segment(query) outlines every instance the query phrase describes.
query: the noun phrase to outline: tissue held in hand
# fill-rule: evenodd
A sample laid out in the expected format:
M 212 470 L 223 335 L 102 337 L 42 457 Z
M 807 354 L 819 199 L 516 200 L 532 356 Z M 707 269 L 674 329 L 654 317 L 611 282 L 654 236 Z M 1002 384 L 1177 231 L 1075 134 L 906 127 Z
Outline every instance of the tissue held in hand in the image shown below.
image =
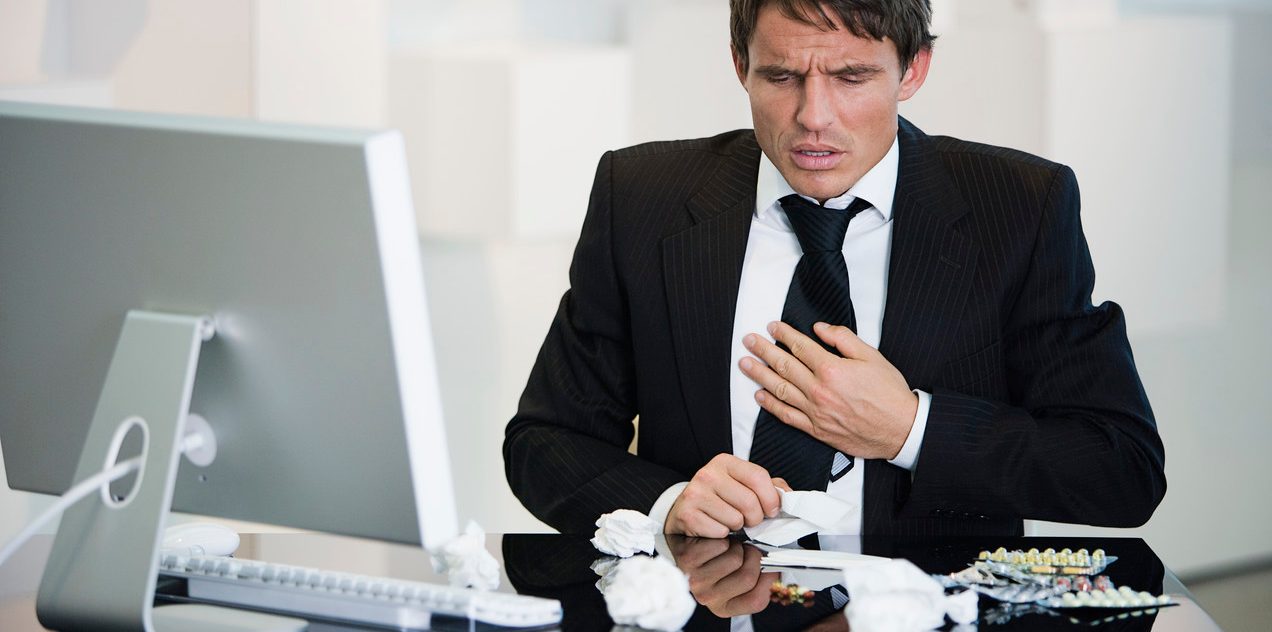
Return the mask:
M 652 630 L 672 631 L 681 629 L 692 615 L 697 603 L 691 595 L 687 578 L 675 565 L 661 557 L 638 556 L 622 560 L 612 574 L 604 595 L 609 615 L 617 625 L 633 625 Z
M 620 557 L 629 557 L 638 552 L 653 554 L 655 546 L 655 537 L 659 530 L 660 525 L 642 513 L 632 510 L 623 509 L 602 515 L 595 523 L 598 528 L 591 542 L 600 552 Z

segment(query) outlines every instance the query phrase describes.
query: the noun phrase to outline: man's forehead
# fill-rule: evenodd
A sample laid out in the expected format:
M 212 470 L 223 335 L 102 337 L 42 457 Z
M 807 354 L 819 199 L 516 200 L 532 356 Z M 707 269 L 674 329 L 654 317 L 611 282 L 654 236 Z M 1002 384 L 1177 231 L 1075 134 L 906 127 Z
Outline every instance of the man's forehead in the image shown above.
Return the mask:
M 877 40 L 860 38 L 844 31 L 833 33 L 837 37 L 825 39 L 784 39 L 762 40 L 758 37 L 753 40 L 750 47 L 750 61 L 753 66 L 772 66 L 790 69 L 814 69 L 826 72 L 869 69 L 883 70 L 895 64 L 896 49 L 891 40 Z
M 763 56 L 777 62 L 780 58 L 798 58 L 803 61 L 810 54 L 822 57 L 840 57 L 845 62 L 861 63 L 885 55 L 896 55 L 896 46 L 890 39 L 877 40 L 869 36 L 858 36 L 845 27 L 837 17 L 832 16 L 835 28 L 830 28 L 815 16 L 809 16 L 812 23 L 796 20 L 781 14 L 774 5 L 767 5 L 762 9 L 749 45 L 751 55 L 756 62 Z

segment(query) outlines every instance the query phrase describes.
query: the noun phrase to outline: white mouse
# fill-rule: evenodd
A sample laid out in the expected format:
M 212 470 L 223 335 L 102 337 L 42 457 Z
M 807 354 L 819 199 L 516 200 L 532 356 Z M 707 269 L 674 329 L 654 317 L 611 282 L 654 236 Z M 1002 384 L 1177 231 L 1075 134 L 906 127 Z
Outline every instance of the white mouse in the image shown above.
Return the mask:
M 213 556 L 228 556 L 234 553 L 240 544 L 240 537 L 235 530 L 219 524 L 202 522 L 192 522 L 170 526 L 165 529 L 161 548 L 163 553 L 169 553 L 190 556 L 208 555 Z

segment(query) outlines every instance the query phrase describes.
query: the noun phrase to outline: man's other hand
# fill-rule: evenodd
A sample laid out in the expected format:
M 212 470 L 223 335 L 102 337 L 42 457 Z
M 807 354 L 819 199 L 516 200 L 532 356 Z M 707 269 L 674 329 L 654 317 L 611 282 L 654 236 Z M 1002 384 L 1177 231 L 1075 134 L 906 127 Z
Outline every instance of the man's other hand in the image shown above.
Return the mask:
M 786 345 L 788 352 L 758 334 L 747 334 L 743 343 L 758 359 L 747 357 L 739 361 L 742 371 L 762 387 L 756 394 L 757 403 L 780 420 L 845 453 L 864 458 L 895 459 L 908 436 L 918 408 L 918 400 L 899 371 L 875 349 L 861 340 L 847 327 L 816 323 L 813 332 L 842 355 L 836 355 L 783 321 L 770 324 L 769 331 L 776 341 Z
M 789 488 L 784 480 L 772 478 L 764 468 L 729 454 L 718 455 L 697 472 L 673 504 L 668 514 L 664 529 L 665 533 L 714 538 L 722 538 L 747 526 L 755 526 L 767 517 L 776 517 L 780 511 L 781 500 L 776 487 Z

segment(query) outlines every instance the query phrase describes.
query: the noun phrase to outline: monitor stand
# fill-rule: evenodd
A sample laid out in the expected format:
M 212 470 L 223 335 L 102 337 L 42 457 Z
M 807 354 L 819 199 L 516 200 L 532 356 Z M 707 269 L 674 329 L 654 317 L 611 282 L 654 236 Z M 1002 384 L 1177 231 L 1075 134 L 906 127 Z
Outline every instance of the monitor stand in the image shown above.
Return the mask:
M 126 432 L 139 427 L 143 439 L 142 462 L 132 489 L 120 499 L 110 496 L 108 485 L 69 508 L 62 517 L 38 592 L 36 614 L 43 625 L 54 630 L 143 630 L 147 632 L 174 629 L 176 611 L 155 617 L 153 605 L 162 534 L 171 505 L 201 343 L 212 338 L 215 329 L 207 317 L 130 310 L 126 316 L 80 458 L 74 481 L 82 480 L 115 463 Z M 223 609 L 226 613 L 221 626 L 213 615 L 200 629 L 241 629 L 243 612 Z M 302 620 L 262 615 L 275 622 L 260 627 L 273 630 L 302 630 L 307 624 Z M 164 606 L 161 610 L 198 606 Z

